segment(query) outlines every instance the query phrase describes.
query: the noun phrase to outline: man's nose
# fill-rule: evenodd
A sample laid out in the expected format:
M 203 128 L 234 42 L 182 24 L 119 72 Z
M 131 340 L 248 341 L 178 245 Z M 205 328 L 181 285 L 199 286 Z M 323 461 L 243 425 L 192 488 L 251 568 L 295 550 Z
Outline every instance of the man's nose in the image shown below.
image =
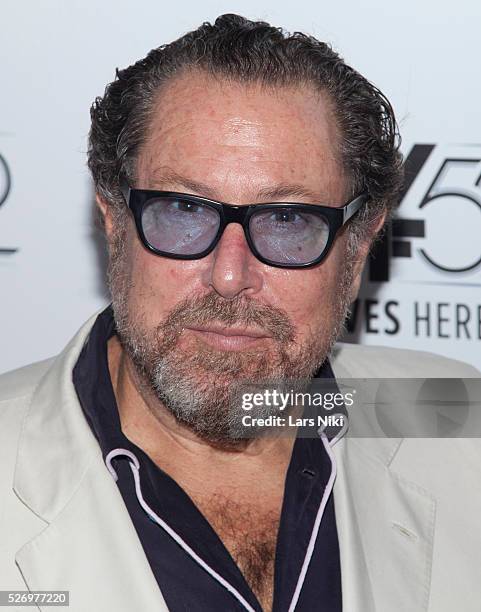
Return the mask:
M 237 223 L 230 223 L 226 227 L 220 240 L 208 259 L 209 263 L 203 280 L 205 285 L 214 289 L 218 294 L 227 299 L 231 299 L 243 293 L 249 295 L 257 293 L 262 287 L 262 279 L 261 264 L 252 253 L 246 240 L 242 226 Z

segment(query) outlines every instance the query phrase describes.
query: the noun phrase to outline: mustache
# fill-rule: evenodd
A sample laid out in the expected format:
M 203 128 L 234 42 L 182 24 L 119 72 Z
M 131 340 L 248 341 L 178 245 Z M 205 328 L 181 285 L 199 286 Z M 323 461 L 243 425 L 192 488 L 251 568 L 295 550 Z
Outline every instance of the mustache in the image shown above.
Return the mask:
M 285 311 L 279 308 L 259 303 L 252 299 L 238 296 L 228 301 L 213 292 L 203 296 L 188 297 L 179 303 L 169 314 L 158 330 L 168 343 L 176 340 L 186 326 L 213 323 L 222 323 L 226 325 L 242 325 L 255 328 L 267 332 L 273 339 L 282 344 L 294 341 L 295 335 L 295 328 Z

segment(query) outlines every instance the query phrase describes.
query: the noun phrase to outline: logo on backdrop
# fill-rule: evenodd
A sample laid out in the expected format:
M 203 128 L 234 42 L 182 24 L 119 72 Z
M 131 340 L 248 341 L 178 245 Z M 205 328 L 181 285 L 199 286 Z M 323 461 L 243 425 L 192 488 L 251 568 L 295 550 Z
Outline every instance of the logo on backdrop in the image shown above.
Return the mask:
M 481 146 L 470 146 L 445 148 L 430 144 L 415 144 L 405 160 L 406 180 L 402 194 L 399 213 L 393 220 L 391 227 L 372 254 L 369 266 L 369 281 L 386 282 L 393 277 L 394 262 L 398 258 L 420 260 L 437 272 L 446 273 L 445 278 L 435 276 L 441 281 L 454 275 L 481 269 L 481 250 L 479 237 L 481 233 Z M 405 212 L 408 208 L 412 215 Z
M 389 229 L 375 247 L 371 254 L 360 296 L 353 305 L 350 317 L 346 325 L 348 333 L 379 334 L 385 337 L 400 335 L 413 339 L 443 339 L 477 341 L 481 340 L 481 167 L 481 145 L 451 145 L 415 144 L 407 155 L 405 163 L 406 178 L 399 209 Z M 428 342 L 424 347 L 433 350 Z
M 0 154 L 0 207 L 5 203 L 9 195 L 11 187 L 11 175 L 9 167 L 7 162 L 5 158 Z M 10 255 L 16 252 L 19 249 L 6 247 L 4 248 L 0 247 L 0 255 Z
M 11 185 L 11 178 L 9 168 L 6 161 L 0 153 L 0 206 L 5 202 L 9 194 Z

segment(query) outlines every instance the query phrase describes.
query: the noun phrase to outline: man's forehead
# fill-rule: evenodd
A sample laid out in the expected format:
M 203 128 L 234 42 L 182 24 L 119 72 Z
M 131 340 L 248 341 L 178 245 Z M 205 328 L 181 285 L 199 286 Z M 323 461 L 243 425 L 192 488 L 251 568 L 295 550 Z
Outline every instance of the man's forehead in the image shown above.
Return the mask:
M 222 130 L 214 133 L 222 137 L 227 146 L 249 146 L 251 142 L 281 133 L 288 135 L 291 123 L 286 123 L 286 118 L 291 121 L 293 130 L 302 129 L 320 136 L 328 137 L 337 136 L 337 124 L 333 110 L 333 104 L 328 94 L 306 85 L 290 86 L 265 86 L 261 84 L 228 81 L 195 72 L 174 78 L 159 90 L 151 121 L 156 128 L 168 130 L 174 126 L 179 129 L 184 125 L 195 124 L 200 131 L 204 127 L 209 131 L 210 124 L 214 123 Z
M 313 92 L 282 89 L 273 91 L 240 84 L 208 83 L 183 78 L 170 85 L 160 94 L 147 137 L 139 157 L 138 174 L 146 188 L 169 188 L 196 193 L 220 200 L 230 197 L 225 194 L 226 183 L 237 182 L 240 189 L 249 185 L 249 197 L 261 201 L 298 197 L 304 201 L 321 202 L 332 196 L 330 182 L 340 180 L 341 167 L 338 161 L 338 133 L 329 104 L 323 104 Z

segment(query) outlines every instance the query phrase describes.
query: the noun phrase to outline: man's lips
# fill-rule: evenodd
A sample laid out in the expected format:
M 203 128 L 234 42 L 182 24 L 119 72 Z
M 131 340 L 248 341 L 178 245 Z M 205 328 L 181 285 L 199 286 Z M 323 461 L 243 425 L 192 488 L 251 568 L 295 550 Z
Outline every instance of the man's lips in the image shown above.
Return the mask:
M 203 326 L 189 326 L 186 328 L 194 331 L 207 332 L 225 336 L 243 336 L 256 338 L 271 337 L 266 332 L 259 330 L 244 328 L 237 328 L 229 326 L 213 325 L 207 325 Z
M 244 328 L 239 328 L 217 325 L 207 325 L 205 326 L 189 326 L 184 329 L 192 332 L 208 344 L 220 350 L 240 350 L 251 346 L 263 339 L 272 338 L 266 332 L 259 330 Z

